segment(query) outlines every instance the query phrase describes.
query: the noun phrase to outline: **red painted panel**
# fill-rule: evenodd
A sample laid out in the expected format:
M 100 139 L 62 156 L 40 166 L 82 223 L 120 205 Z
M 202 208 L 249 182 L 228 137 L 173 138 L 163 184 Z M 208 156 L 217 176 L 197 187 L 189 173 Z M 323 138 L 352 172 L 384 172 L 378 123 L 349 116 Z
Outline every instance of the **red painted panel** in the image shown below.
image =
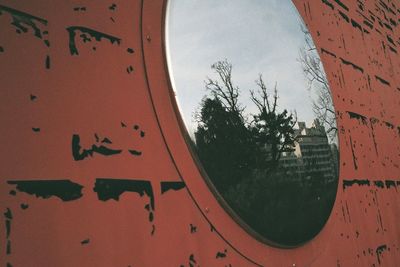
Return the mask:
M 1 264 L 13 266 L 274 266 L 396 266 L 400 264 L 400 203 L 399 199 L 400 181 L 400 119 L 399 58 L 397 54 L 400 5 L 397 1 L 314 1 L 298 0 L 294 1 L 307 24 L 318 48 L 330 83 L 338 118 L 341 162 L 339 187 L 336 202 L 328 223 L 317 237 L 303 246 L 293 249 L 281 249 L 262 243 L 236 222 L 222 206 L 204 179 L 185 141 L 185 136 L 169 81 L 164 48 L 164 18 L 166 1 L 116 1 L 108 3 L 57 1 L 17 1 L 2 0 L 0 4 L 0 20 L 1 142 L 0 201 L 3 214 L 0 225 Z

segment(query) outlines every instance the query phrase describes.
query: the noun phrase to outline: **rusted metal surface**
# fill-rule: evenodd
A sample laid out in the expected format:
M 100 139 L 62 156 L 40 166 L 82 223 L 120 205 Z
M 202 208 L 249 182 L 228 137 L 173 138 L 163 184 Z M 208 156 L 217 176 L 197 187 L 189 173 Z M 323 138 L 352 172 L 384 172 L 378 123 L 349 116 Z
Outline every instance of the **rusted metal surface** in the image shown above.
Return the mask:
M 338 117 L 340 152 L 340 179 L 336 202 L 327 224 L 315 239 L 295 249 L 279 249 L 260 242 L 240 226 L 222 207 L 204 180 L 185 140 L 185 136 L 170 86 L 164 48 L 164 20 L 166 1 L 123 1 L 103 2 L 83 1 L 73 3 L 69 1 L 16 1 L 1 0 L 0 7 L 1 148 L 0 202 L 3 215 L 0 226 L 1 265 L 13 266 L 399 266 L 400 262 L 400 192 L 400 101 L 398 48 L 400 44 L 398 28 L 400 9 L 399 1 L 301 1 L 294 1 L 308 26 L 320 53 L 329 80 Z

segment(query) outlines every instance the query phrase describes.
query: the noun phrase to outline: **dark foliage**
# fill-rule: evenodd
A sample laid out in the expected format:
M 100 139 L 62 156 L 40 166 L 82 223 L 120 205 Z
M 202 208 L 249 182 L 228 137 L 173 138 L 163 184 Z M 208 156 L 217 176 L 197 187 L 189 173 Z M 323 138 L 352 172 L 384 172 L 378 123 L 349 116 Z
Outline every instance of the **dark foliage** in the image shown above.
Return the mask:
M 207 79 L 206 87 L 210 94 L 202 100 L 197 117 L 198 126 L 195 132 L 195 142 L 198 155 L 209 177 L 219 192 L 225 200 L 244 222 L 257 232 L 273 242 L 290 246 L 301 244 L 316 235 L 325 223 L 331 210 L 335 197 L 337 181 L 325 181 L 323 173 L 316 172 L 312 166 L 305 166 L 305 170 L 299 174 L 291 172 L 280 165 L 280 159 L 283 153 L 293 152 L 296 139 L 294 127 L 297 122 L 296 115 L 285 110 L 281 111 L 277 109 L 278 94 L 276 85 L 271 96 L 268 92 L 261 75 L 256 83 L 259 88 L 258 92 L 251 91 L 251 99 L 258 109 L 257 113 L 253 114 L 250 122 L 245 120 L 244 111 L 238 100 L 240 91 L 232 82 L 232 65 L 225 60 L 213 64 L 212 68 L 218 75 L 218 80 Z
M 199 156 L 207 172 L 212 179 L 217 188 L 223 192 L 232 186 L 241 182 L 250 176 L 251 172 L 254 168 L 255 157 L 254 152 L 255 147 L 251 139 L 251 136 L 242 119 L 236 112 L 226 110 L 222 105 L 218 98 L 207 98 L 202 102 L 201 115 L 201 121 L 195 134 L 197 148 Z

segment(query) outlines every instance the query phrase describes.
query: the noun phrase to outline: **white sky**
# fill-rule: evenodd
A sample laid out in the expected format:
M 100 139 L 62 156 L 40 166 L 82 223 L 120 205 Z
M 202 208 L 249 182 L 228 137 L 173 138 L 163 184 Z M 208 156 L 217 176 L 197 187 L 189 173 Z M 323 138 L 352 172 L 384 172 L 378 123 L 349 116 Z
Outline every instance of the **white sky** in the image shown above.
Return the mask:
M 174 81 L 176 93 L 179 105 L 189 132 L 193 132 L 195 125 L 193 114 L 198 108 L 202 98 L 207 92 L 204 85 L 205 77 L 217 78 L 210 66 L 215 62 L 226 59 L 233 64 L 232 80 L 241 90 L 240 102 L 247 107 L 247 113 L 255 112 L 255 107 L 249 99 L 249 89 L 257 90 L 255 82 L 260 72 L 268 88 L 272 90 L 276 81 L 279 96 L 278 105 L 281 109 L 296 110 L 300 121 L 306 121 L 308 126 L 314 118 L 307 84 L 298 60 L 300 47 L 304 46 L 304 35 L 301 29 L 301 19 L 295 7 L 290 0 L 170 0 L 167 22 L 168 47 L 170 71 Z

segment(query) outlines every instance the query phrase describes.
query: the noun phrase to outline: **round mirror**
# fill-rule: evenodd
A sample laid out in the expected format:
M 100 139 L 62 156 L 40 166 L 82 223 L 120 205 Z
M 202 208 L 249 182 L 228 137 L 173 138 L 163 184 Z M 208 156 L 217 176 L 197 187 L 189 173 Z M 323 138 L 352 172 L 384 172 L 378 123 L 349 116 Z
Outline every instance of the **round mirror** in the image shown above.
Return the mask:
M 331 212 L 337 191 L 339 158 L 336 119 L 328 82 L 318 52 L 306 27 L 292 2 L 288 0 L 245 1 L 233 0 L 218 1 L 206 0 L 199 1 L 171 0 L 168 7 L 167 24 L 167 48 L 169 69 L 178 104 L 189 134 L 193 148 L 209 180 L 233 212 L 232 216 L 248 230 L 271 244 L 289 247 L 297 246 L 311 239 L 321 231 Z

